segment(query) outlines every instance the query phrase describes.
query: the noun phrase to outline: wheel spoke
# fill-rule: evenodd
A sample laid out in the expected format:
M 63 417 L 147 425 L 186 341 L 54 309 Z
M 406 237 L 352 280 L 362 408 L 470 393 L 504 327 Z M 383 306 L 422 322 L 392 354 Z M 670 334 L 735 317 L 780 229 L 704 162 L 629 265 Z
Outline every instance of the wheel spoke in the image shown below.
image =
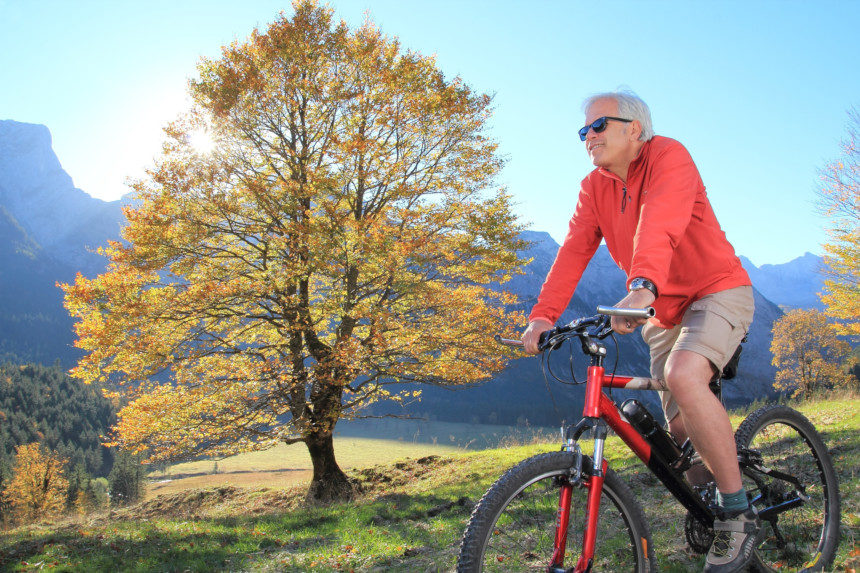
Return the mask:
M 458 571 L 545 571 L 552 560 L 560 492 L 570 466 L 571 456 L 560 453 L 541 455 L 526 461 L 510 471 L 492 486 L 474 512 L 462 544 Z M 652 566 L 650 540 L 641 511 L 632 499 L 632 493 L 608 471 L 601 500 L 593 571 L 650 571 Z M 565 567 L 571 567 L 579 557 L 586 524 L 586 504 L 588 489 L 580 483 L 573 484 Z
M 739 427 L 736 438 L 740 450 L 747 448 L 760 456 L 761 461 L 744 470 L 744 486 L 757 509 L 766 517 L 763 521 L 764 538 L 755 551 L 759 568 L 765 570 L 796 571 L 804 569 L 813 561 L 817 568 L 825 567 L 832 558 L 838 539 L 839 501 L 835 473 L 823 442 L 807 419 L 797 412 L 783 406 L 770 406 L 755 412 Z

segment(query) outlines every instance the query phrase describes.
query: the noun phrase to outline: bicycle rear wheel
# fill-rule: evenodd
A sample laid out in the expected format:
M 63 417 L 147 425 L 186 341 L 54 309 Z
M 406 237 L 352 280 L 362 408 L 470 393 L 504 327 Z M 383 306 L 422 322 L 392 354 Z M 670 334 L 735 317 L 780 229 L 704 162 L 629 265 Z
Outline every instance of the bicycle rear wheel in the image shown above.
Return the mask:
M 476 506 L 462 540 L 458 562 L 458 572 L 501 571 L 546 571 L 552 556 L 561 484 L 568 483 L 569 472 L 574 463 L 574 454 L 567 452 L 554 452 L 529 458 L 507 472 L 493 484 Z M 646 572 L 655 570 L 650 533 L 643 514 L 630 489 L 609 469 L 605 478 L 599 516 L 593 571 L 625 571 Z M 580 555 L 586 520 L 585 512 L 588 489 L 581 482 L 574 484 L 566 551 L 568 567 L 573 566 Z M 583 456 L 583 473 L 591 470 L 591 460 Z
M 736 443 L 740 452 L 745 448 L 761 454 L 761 467 L 791 475 L 798 479 L 807 498 L 800 504 L 796 485 L 777 476 L 769 476 L 751 467 L 742 467 L 744 486 L 763 519 L 764 539 L 756 549 L 753 568 L 762 571 L 817 571 L 825 569 L 832 563 L 839 540 L 840 502 L 837 479 L 830 456 L 821 437 L 807 418 L 798 412 L 785 406 L 773 405 L 756 410 L 743 421 L 736 433 Z M 767 508 L 781 505 L 797 505 L 781 512 L 768 512 Z

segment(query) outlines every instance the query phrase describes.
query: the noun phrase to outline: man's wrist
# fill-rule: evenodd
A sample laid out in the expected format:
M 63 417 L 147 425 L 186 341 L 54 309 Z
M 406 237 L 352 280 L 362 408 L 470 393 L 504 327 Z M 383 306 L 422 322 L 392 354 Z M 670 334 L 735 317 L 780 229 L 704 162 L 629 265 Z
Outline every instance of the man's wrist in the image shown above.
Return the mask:
M 641 277 L 637 277 L 631 280 L 629 288 L 629 292 L 631 292 L 642 289 L 647 289 L 654 295 L 655 299 L 658 297 L 658 293 L 656 285 L 648 279 Z

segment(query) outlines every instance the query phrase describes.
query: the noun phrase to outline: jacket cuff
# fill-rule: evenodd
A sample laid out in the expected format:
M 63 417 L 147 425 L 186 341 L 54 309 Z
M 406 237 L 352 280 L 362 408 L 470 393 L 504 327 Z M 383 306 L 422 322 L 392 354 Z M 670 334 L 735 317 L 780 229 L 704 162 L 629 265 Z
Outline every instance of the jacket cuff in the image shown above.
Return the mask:
M 537 320 L 543 320 L 549 323 L 549 324 L 553 324 L 556 322 L 545 316 L 537 315 L 539 316 L 533 316 L 529 315 L 528 319 L 530 323 L 533 322 Z

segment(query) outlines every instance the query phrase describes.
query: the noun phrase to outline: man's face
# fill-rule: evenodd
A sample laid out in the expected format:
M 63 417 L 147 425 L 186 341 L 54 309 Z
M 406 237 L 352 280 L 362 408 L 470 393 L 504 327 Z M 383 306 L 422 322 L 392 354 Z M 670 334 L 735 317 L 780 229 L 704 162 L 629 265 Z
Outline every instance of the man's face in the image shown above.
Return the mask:
M 622 162 L 628 157 L 631 144 L 630 138 L 630 123 L 609 120 L 604 131 L 597 133 L 591 128 L 586 137 L 585 143 L 588 154 L 595 166 L 611 169 Z M 611 99 L 602 99 L 595 102 L 589 107 L 586 113 L 586 125 L 589 125 L 597 119 L 604 116 L 618 116 L 618 103 Z

